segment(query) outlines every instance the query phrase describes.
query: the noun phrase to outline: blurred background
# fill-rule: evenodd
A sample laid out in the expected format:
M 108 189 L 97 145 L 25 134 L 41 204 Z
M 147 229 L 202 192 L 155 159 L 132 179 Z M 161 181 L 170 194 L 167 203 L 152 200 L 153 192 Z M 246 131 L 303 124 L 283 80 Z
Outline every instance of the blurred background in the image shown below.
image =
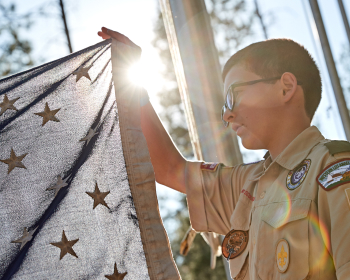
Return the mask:
M 146 88 L 150 96 L 150 100 L 179 149 L 187 159 L 195 159 L 187 127 L 186 120 L 172 61 L 160 6 L 158 0 L 101 0 L 97 1 L 87 0 L 66 1 L 58 0 L 0 0 L 0 78 L 13 74 L 62 57 L 101 41 L 97 33 L 102 26 L 121 32 L 143 49 L 140 63 L 130 69 L 130 79 Z M 272 38 L 290 38 L 305 46 L 315 59 L 321 71 L 323 83 L 322 99 L 312 123 L 317 126 L 326 138 L 337 139 L 346 139 L 345 134 L 327 69 L 316 27 L 308 0 L 204 0 L 209 15 L 221 67 L 234 52 L 254 42 Z M 186 257 L 179 255 L 180 243 L 189 226 L 188 214 L 185 196 L 158 184 L 157 190 L 162 218 L 170 239 L 174 256 L 183 279 L 226 279 L 222 259 L 218 257 L 216 269 L 210 270 L 210 249 L 200 236 L 196 237 L 191 250 Z M 350 95 L 350 59 L 349 44 L 337 0 L 319 0 L 318 2 L 348 108 Z M 239 143 L 244 162 L 250 162 L 262 159 L 265 151 L 248 151 Z M 344 0 L 345 12 L 349 13 L 350 1 Z

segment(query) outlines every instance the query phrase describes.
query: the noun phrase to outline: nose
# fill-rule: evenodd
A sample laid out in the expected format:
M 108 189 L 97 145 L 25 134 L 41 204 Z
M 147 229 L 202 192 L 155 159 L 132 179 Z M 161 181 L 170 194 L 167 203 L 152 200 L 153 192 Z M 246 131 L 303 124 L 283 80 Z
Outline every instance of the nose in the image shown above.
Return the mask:
M 224 121 L 229 122 L 227 123 L 232 122 L 233 122 L 234 118 L 235 118 L 234 111 L 235 108 L 234 107 L 232 111 L 227 108 L 226 109 L 224 112 L 223 117 Z

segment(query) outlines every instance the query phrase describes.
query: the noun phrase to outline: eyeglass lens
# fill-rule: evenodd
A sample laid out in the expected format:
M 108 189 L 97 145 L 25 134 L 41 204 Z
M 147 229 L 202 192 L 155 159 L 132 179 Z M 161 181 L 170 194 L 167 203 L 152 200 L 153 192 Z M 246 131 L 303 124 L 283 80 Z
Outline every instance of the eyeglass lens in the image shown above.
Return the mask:
M 221 118 L 224 125 L 226 128 L 228 125 L 228 121 L 227 123 L 224 119 L 224 114 L 226 110 L 226 106 L 224 105 L 221 110 Z
M 232 110 L 233 108 L 234 101 L 234 97 L 232 89 L 232 86 L 231 89 L 230 87 L 226 96 L 226 104 L 229 110 Z

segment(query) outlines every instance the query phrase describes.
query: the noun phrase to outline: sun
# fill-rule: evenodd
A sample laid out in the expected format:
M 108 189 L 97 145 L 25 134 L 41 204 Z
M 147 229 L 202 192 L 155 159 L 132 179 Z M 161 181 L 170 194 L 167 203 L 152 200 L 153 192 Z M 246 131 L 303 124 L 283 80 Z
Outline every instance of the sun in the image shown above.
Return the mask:
M 159 64 L 149 59 L 141 59 L 140 61 L 130 66 L 128 73 L 128 77 L 131 82 L 146 89 L 151 99 L 156 98 L 156 94 L 161 91 L 164 86 L 165 81 L 159 70 L 160 68 Z
M 142 66 L 143 66 L 139 61 L 131 66 L 130 67 L 128 71 L 128 77 L 131 82 L 140 86 L 143 86 L 146 80 L 145 77 L 146 75 L 144 70 Z

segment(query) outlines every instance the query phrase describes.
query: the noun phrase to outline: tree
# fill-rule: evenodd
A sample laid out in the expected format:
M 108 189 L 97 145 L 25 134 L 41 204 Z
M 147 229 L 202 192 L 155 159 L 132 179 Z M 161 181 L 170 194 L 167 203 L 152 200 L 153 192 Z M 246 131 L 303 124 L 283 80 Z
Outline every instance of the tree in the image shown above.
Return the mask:
M 0 3 L 0 78 L 12 74 L 25 70 L 31 66 L 34 66 L 34 60 L 32 54 L 32 45 L 30 39 L 23 38 L 22 34 L 30 29 L 33 25 L 39 18 L 47 20 L 50 20 L 58 18 L 63 21 L 64 31 L 66 37 L 70 52 L 72 52 L 72 49 L 69 36 L 69 31 L 66 18 L 63 0 L 51 0 L 49 1 L 45 1 L 25 13 L 17 13 L 17 7 L 13 2 L 7 5 Z M 35 62 L 40 62 L 41 58 L 37 58 Z M 51 39 L 50 44 L 54 43 Z M 60 8 L 58 12 L 58 7 Z
M 265 36 L 267 36 L 267 29 L 264 23 L 263 16 L 258 9 L 256 0 L 254 6 L 250 8 L 244 0 L 207 0 L 206 4 L 211 21 L 220 61 L 224 63 L 232 53 L 247 42 L 252 40 L 258 33 L 254 30 L 258 29 L 256 24 L 259 24 L 259 32 L 263 31 Z M 159 102 L 163 109 L 160 116 L 177 146 L 186 158 L 193 158 L 193 153 L 187 128 L 183 105 L 182 105 L 173 65 L 169 48 L 162 16 L 159 10 L 158 15 L 154 28 L 155 36 L 153 44 L 158 51 L 164 66 L 163 77 L 167 82 L 165 87 L 158 94 Z M 169 236 L 171 241 L 173 253 L 183 280 L 202 279 L 226 279 L 223 263 L 221 258 L 217 260 L 216 270 L 210 270 L 210 248 L 201 237 L 197 235 L 190 251 L 186 257 L 180 256 L 179 251 L 180 243 L 189 226 L 189 221 L 186 200 L 184 196 L 181 200 L 181 206 L 175 211 L 163 218 L 166 226 L 170 219 L 172 224 L 176 223 L 178 229 L 174 232 L 170 232 Z
M 0 2 L 0 73 L 0 77 L 19 72 L 25 68 L 33 65 L 33 61 L 31 56 L 32 46 L 28 39 L 23 39 L 20 34 L 21 29 L 29 29 L 33 22 L 31 13 L 21 15 L 16 12 L 16 7 L 13 3 L 6 6 Z

